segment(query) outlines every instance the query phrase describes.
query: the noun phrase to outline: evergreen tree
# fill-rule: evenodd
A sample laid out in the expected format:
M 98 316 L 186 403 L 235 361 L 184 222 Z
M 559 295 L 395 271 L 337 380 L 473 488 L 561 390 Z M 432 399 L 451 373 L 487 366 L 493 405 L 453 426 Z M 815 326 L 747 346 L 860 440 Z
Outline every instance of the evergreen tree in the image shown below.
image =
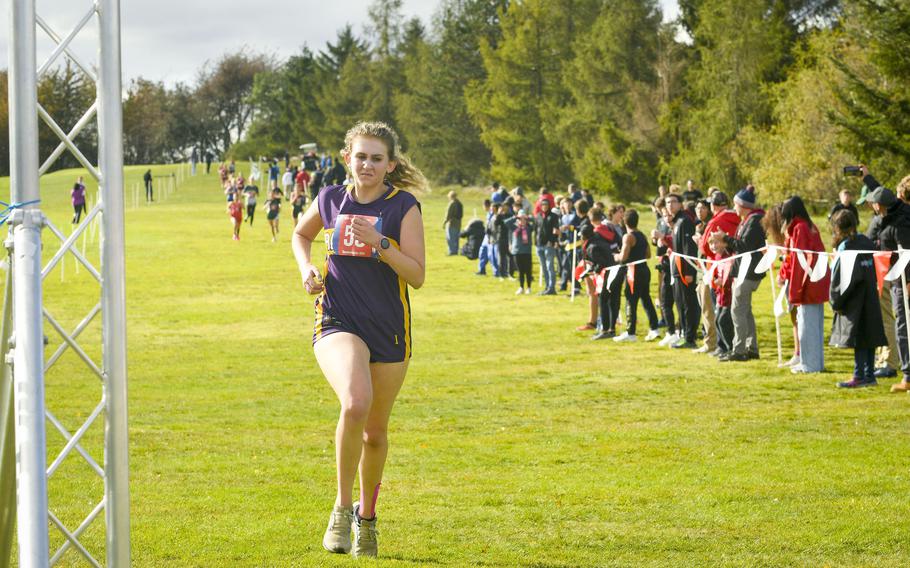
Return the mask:
M 910 168 L 910 73 L 910 4 L 900 0 L 857 0 L 850 4 L 845 21 L 845 41 L 853 42 L 860 41 L 866 56 L 864 60 L 851 60 L 830 55 L 845 83 L 836 91 L 843 108 L 832 114 L 832 119 L 847 132 L 849 147 L 857 157 L 857 161 L 880 164 L 880 171 L 895 176 L 904 175 Z
M 274 70 L 261 73 L 256 77 L 252 98 L 257 114 L 247 139 L 234 150 L 242 157 L 252 156 L 262 153 L 270 156 L 283 154 L 284 150 L 293 151 L 302 143 L 316 141 L 314 125 L 320 124 L 324 117 L 316 105 L 312 92 L 317 84 L 317 67 L 315 57 L 307 47 L 303 47 L 299 53 L 292 56 L 283 64 Z
M 368 35 L 373 39 L 371 63 L 369 69 L 370 90 L 367 98 L 368 106 L 366 114 L 369 119 L 382 121 L 395 127 L 394 92 L 402 86 L 404 77 L 401 67 L 398 49 L 401 38 L 402 0 L 375 0 L 368 9 L 369 19 L 374 24 L 367 28 Z
M 354 35 L 351 25 L 349 24 L 338 31 L 335 43 L 328 42 L 326 46 L 316 57 L 316 64 L 320 73 L 320 79 L 328 81 L 338 80 L 345 62 L 353 55 L 368 51 L 368 44 Z
M 167 91 L 162 83 L 140 78 L 132 81 L 127 91 L 127 96 L 123 104 L 124 129 L 123 134 L 124 159 L 127 163 L 138 164 L 150 164 L 162 162 L 167 155 L 169 126 L 168 121 L 168 100 Z
M 698 60 L 692 67 L 688 76 L 689 95 L 687 108 L 683 117 L 679 150 L 670 163 L 670 173 L 678 180 L 690 178 L 703 183 L 717 185 L 731 191 L 747 181 L 736 165 L 733 154 L 735 140 L 740 131 L 750 125 L 768 127 L 771 119 L 771 104 L 765 92 L 768 86 L 785 78 L 794 38 L 792 29 L 787 22 L 788 13 L 783 3 L 773 0 L 702 0 L 694 36 Z
M 774 88 L 768 95 L 774 100 L 774 123 L 768 130 L 748 126 L 739 134 L 734 155 L 738 168 L 762 191 L 765 202 L 781 201 L 797 192 L 806 202 L 821 201 L 836 202 L 838 190 L 852 185 L 843 176 L 841 167 L 856 161 L 845 150 L 844 138 L 840 129 L 830 119 L 830 113 L 841 106 L 835 93 L 845 82 L 839 78 L 833 61 L 827 55 L 837 53 L 840 60 L 852 60 L 863 55 L 844 37 L 841 30 L 824 30 L 814 34 L 787 80 Z
M 339 31 L 335 43 L 330 43 L 316 56 L 316 68 L 315 87 L 312 94 L 318 113 L 312 114 L 316 120 L 309 126 L 315 136 L 320 147 L 333 151 L 341 147 L 345 133 L 358 120 L 369 119 L 366 107 L 366 103 L 371 87 L 370 78 L 367 69 L 369 61 L 369 49 L 367 43 L 355 36 L 349 24 Z
M 576 36 L 583 35 L 596 17 L 600 3 L 594 0 L 531 0 L 521 3 L 512 3 L 502 18 L 502 39 L 496 48 L 483 41 L 480 48 L 488 77 L 471 85 L 467 93 L 469 111 L 481 129 L 481 139 L 492 152 L 492 175 L 509 184 L 536 185 L 543 184 L 552 186 L 570 181 L 572 174 L 561 145 L 556 142 L 558 117 L 562 108 L 568 104 L 571 96 L 563 80 L 563 68 L 573 57 L 571 46 Z
M 346 132 L 358 121 L 372 120 L 376 118 L 369 114 L 367 99 L 371 86 L 369 73 L 363 72 L 369 60 L 366 53 L 357 53 L 351 55 L 343 65 L 338 82 L 329 88 L 324 88 L 319 92 L 318 104 L 324 120 L 317 131 L 320 146 L 332 152 L 341 149 Z
M 604 4 L 591 29 L 577 39 L 574 59 L 566 68 L 564 80 L 572 92 L 573 101 L 560 112 L 559 138 L 571 158 L 573 170 L 584 186 L 592 187 L 623 199 L 643 196 L 657 185 L 658 153 L 662 146 L 662 133 L 659 120 L 664 93 L 669 91 L 669 85 L 661 85 L 657 72 L 658 53 L 661 25 L 661 14 L 656 0 L 613 0 Z
M 464 91 L 468 83 L 485 80 L 486 74 L 480 52 L 481 40 L 495 46 L 499 39 L 499 14 L 507 2 L 484 0 L 444 0 L 435 16 L 435 42 L 418 42 L 412 54 L 405 52 L 404 66 L 407 89 L 396 98 L 398 122 L 403 135 L 408 141 L 409 152 L 434 179 L 445 182 L 465 183 L 478 179 L 489 167 L 490 153 L 481 142 L 479 130 L 469 116 Z

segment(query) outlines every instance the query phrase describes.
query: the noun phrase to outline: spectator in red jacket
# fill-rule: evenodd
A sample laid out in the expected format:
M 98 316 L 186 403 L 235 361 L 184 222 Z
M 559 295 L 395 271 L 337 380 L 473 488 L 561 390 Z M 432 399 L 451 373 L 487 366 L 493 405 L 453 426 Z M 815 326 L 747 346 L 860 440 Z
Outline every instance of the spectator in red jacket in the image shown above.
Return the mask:
M 547 201 L 550 206 L 550 211 L 554 211 L 556 208 L 556 204 L 554 196 L 551 194 L 547 188 L 542 186 L 539 191 L 539 196 L 534 205 L 533 209 L 533 213 L 535 217 L 540 215 L 541 213 L 540 205 L 542 201 Z
M 801 198 L 794 196 L 783 202 L 781 213 L 786 229 L 786 247 L 790 249 L 788 262 L 781 272 L 786 271 L 785 278 L 789 281 L 788 298 L 791 304 L 797 306 L 797 325 L 800 343 L 800 353 L 801 363 L 790 368 L 793 373 L 821 372 L 824 368 L 823 309 L 829 298 L 830 280 L 830 272 L 827 265 L 827 257 L 814 253 L 826 251 L 819 230 L 812 222 Z M 823 276 L 817 277 L 823 270 Z M 813 282 L 813 275 L 817 278 Z
M 711 191 L 709 201 L 712 215 L 701 234 L 698 245 L 700 256 L 708 260 L 716 260 L 725 255 L 715 253 L 709 246 L 709 236 L 717 231 L 723 231 L 726 235 L 735 236 L 740 221 L 739 217 L 734 210 L 729 209 L 729 199 L 726 194 L 719 190 Z M 705 342 L 703 346 L 695 351 L 701 353 L 709 353 L 716 356 L 730 352 L 730 346 L 722 347 L 718 345 L 717 329 L 716 323 L 718 318 L 715 308 L 715 302 L 712 298 L 710 283 L 699 282 L 697 289 L 702 321 L 705 331 Z

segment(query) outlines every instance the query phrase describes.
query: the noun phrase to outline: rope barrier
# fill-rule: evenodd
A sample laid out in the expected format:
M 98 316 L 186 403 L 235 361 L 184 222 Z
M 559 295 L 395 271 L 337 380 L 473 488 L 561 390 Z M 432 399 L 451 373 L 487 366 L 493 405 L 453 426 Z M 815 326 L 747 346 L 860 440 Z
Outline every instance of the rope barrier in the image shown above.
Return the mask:
M 31 200 L 32 201 L 8 203 L 0 201 L 0 206 L 5 206 L 4 210 L 0 212 L 0 226 L 4 225 L 15 210 L 31 205 L 40 203 L 41 199 Z

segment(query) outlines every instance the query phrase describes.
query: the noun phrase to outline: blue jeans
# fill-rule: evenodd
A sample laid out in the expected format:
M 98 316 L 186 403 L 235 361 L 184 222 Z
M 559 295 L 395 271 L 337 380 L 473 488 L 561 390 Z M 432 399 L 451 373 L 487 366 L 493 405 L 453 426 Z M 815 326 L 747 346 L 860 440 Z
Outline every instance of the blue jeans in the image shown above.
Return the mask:
M 446 230 L 446 239 L 448 246 L 448 252 L 450 255 L 454 255 L 458 253 L 459 236 L 460 232 L 460 226 L 450 222 Z
M 802 366 L 809 372 L 821 372 L 824 368 L 823 314 L 823 304 L 803 304 L 797 306 L 797 328 L 800 344 L 800 355 Z
M 479 251 L 478 262 L 478 273 L 482 274 L 486 274 L 486 267 L 488 263 L 492 265 L 493 269 L 493 275 L 497 277 L 499 276 L 497 253 L 497 248 L 495 244 L 491 244 L 485 241 L 481 246 Z
M 556 249 L 550 246 L 537 246 L 537 253 L 540 264 L 542 268 L 544 279 L 544 287 L 546 292 L 555 291 L 556 281 L 556 274 L 554 264 L 556 253 Z

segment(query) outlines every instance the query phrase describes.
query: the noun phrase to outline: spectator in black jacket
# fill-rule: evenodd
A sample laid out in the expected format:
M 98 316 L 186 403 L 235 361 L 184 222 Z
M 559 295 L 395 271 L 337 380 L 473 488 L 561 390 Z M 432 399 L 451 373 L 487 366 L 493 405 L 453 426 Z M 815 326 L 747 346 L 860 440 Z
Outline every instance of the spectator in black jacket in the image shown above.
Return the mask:
M 761 250 L 766 244 L 766 235 L 762 222 L 765 212 L 757 205 L 754 187 L 750 185 L 737 193 L 734 199 L 734 207 L 741 220 L 735 236 L 731 237 L 722 231 L 716 231 L 711 238 L 718 250 L 728 250 L 734 255 L 750 252 L 754 254 L 734 260 L 732 275 L 738 280 L 734 283 L 731 310 L 734 328 L 734 336 L 732 348 L 727 355 L 719 357 L 719 361 L 745 361 L 759 358 L 757 334 L 752 306 L 752 298 L 765 274 L 754 271 L 762 256 Z M 743 262 L 748 262 L 748 270 L 741 282 L 737 279 Z
M 493 208 L 495 212 L 493 219 L 493 227 L 492 236 L 496 245 L 497 258 L 499 265 L 499 269 L 498 274 L 500 278 L 505 279 L 510 276 L 510 260 L 511 256 L 509 250 L 509 234 L 507 228 L 504 223 L 506 219 L 512 216 L 511 211 L 511 203 L 506 203 L 498 204 L 494 203 Z
M 696 349 L 696 335 L 700 314 L 697 298 L 696 285 L 697 271 L 690 261 L 675 255 L 670 262 L 674 277 L 673 286 L 675 302 L 679 309 L 681 338 L 670 347 Z M 695 225 L 692 218 L 684 211 L 681 198 L 678 194 L 672 193 L 665 198 L 666 206 L 672 221 L 672 247 L 674 252 L 694 258 L 698 255 L 697 244 L 693 237 L 695 233 Z
M 874 353 L 876 348 L 886 343 L 879 307 L 879 298 L 873 259 L 871 254 L 856 255 L 852 268 L 844 265 L 844 256 L 833 267 L 830 289 L 830 302 L 835 313 L 829 345 L 837 347 L 854 347 L 854 372 L 851 380 L 837 383 L 840 388 L 851 388 L 877 385 L 874 373 Z M 857 217 L 850 211 L 840 210 L 830 218 L 836 251 L 861 250 L 867 251 L 873 248 L 873 243 L 865 235 L 856 233 Z M 843 270 L 851 271 L 846 288 L 841 289 L 839 272 Z
M 536 249 L 544 279 L 544 288 L 538 295 L 556 295 L 556 270 L 554 265 L 559 241 L 560 220 L 558 215 L 552 211 L 548 200 L 542 198 L 539 203 L 539 214 L 535 217 L 536 233 Z
M 449 203 L 443 226 L 446 231 L 446 238 L 448 249 L 448 253 L 450 256 L 458 254 L 458 245 L 459 237 L 463 215 L 463 206 L 454 191 L 448 192 Z
M 841 210 L 848 210 L 853 214 L 858 224 L 859 220 L 859 213 L 856 206 L 853 203 L 853 198 L 852 194 L 849 190 L 845 189 L 839 192 L 839 202 L 833 206 L 827 218 L 829 222 L 831 222 L 835 213 Z
M 587 273 L 591 275 L 585 279 L 588 284 L 591 314 L 591 318 L 596 328 L 599 323 L 599 329 L 596 334 L 592 336 L 592 340 L 606 339 L 615 337 L 615 330 L 608 328 L 609 322 L 612 318 L 610 312 L 609 292 L 604 280 L 602 293 L 598 294 L 595 287 L 596 275 L 615 264 L 615 241 L 608 236 L 612 231 L 598 231 L 595 224 L 599 225 L 603 214 L 596 208 L 591 210 L 590 215 L 594 217 L 595 223 L 586 223 L 581 226 L 581 235 L 584 240 L 583 250 Z M 598 322 L 598 309 L 600 314 L 600 319 Z
M 560 265 L 561 278 L 560 283 L 560 291 L 566 291 L 569 283 L 574 281 L 573 250 L 580 238 L 576 232 L 583 218 L 575 210 L 572 200 L 567 197 L 560 202 L 560 235 L 559 239 L 561 260 Z M 578 289 L 577 283 L 572 284 Z M 576 251 L 576 261 L 579 253 Z
M 895 319 L 892 305 L 891 292 L 892 282 L 883 279 L 880 291 L 879 302 L 884 329 L 887 340 L 887 345 L 881 347 L 878 351 L 875 364 L 875 378 L 888 378 L 895 377 L 900 366 L 900 361 L 896 345 L 895 326 Z M 873 243 L 875 249 L 880 249 L 880 236 L 882 220 L 882 216 L 874 213 L 867 227 L 865 234 Z M 861 195 L 856 204 L 861 205 L 865 204 L 870 192 L 869 188 L 864 185 L 861 190 Z
M 657 226 L 651 233 L 651 240 L 656 249 L 656 255 L 660 261 L 656 266 L 659 276 L 659 286 L 658 305 L 661 315 L 659 326 L 667 326 L 667 331 L 664 338 L 660 341 L 659 345 L 666 346 L 679 340 L 674 312 L 674 301 L 672 288 L 669 256 L 672 249 L 672 231 L 668 221 L 669 217 L 666 210 L 666 196 L 660 196 L 654 201 L 653 206 L 657 219 Z M 665 186 L 660 186 L 661 193 L 666 194 Z
M 483 221 L 476 219 L 469 223 L 465 229 L 459 235 L 460 239 L 465 237 L 466 241 L 461 250 L 461 254 L 471 260 L 477 259 L 485 236 L 485 226 Z
M 898 200 L 894 193 L 884 187 L 870 174 L 865 166 L 861 165 L 864 176 L 863 181 L 867 188 L 876 188 L 866 197 L 866 202 L 871 203 L 876 214 L 881 216 L 881 228 L 878 234 L 881 251 L 895 251 L 901 248 L 910 250 L 910 205 Z M 904 308 L 904 297 L 906 292 L 899 281 L 893 281 L 891 288 L 892 310 L 895 316 L 895 339 L 903 374 L 902 381 L 891 387 L 891 392 L 910 392 L 910 346 L 908 346 L 908 327 L 907 314 Z M 897 255 L 892 255 L 892 266 L 898 259 Z

